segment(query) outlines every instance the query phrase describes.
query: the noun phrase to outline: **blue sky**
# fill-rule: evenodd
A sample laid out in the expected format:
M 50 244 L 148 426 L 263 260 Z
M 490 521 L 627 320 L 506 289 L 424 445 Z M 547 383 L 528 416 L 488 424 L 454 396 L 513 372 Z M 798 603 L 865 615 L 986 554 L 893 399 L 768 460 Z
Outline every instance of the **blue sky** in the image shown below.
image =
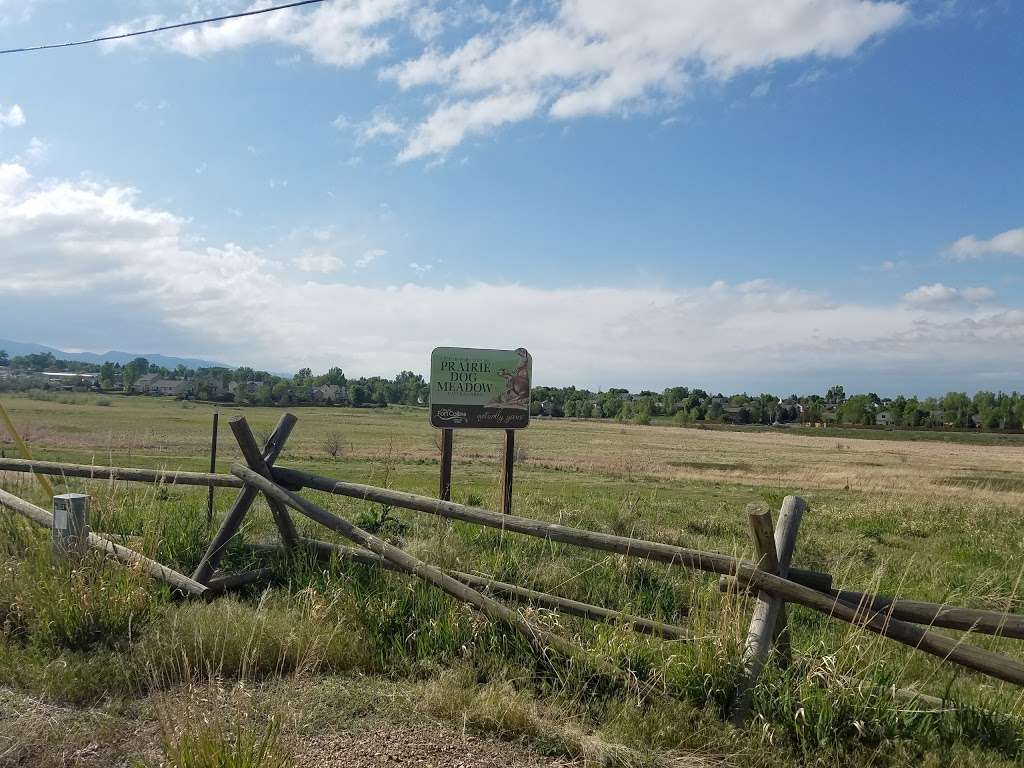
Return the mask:
M 433 345 L 530 347 L 538 381 L 595 387 L 691 384 L 718 390 L 815 391 L 835 382 L 881 392 L 1022 388 L 1024 327 L 1024 9 L 1011 2 L 875 2 L 871 0 L 690 0 L 417 3 L 406 0 L 332 0 L 316 6 L 102 46 L 0 56 L 0 336 L 81 349 L 129 348 L 209 357 L 281 370 L 339 364 L 354 375 L 425 369 Z M 0 0 L 0 47 L 66 40 L 268 5 L 264 2 Z

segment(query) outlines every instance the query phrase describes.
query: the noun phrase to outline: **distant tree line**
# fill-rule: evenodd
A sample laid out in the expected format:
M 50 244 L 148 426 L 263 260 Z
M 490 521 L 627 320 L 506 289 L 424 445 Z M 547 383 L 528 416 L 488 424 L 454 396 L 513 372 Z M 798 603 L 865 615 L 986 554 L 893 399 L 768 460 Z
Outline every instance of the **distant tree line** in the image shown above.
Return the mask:
M 658 392 L 646 390 L 634 394 L 620 387 L 598 392 L 570 387 L 533 387 L 531 413 L 559 418 L 596 418 L 644 424 L 668 419 L 680 425 L 726 423 L 763 425 L 796 423 L 911 428 L 980 428 L 992 430 L 1019 430 L 1024 428 L 1024 394 L 980 391 L 971 396 L 959 391 L 937 397 L 898 396 L 884 399 L 874 393 L 847 395 L 843 386 L 835 384 L 822 395 L 714 394 L 698 388 L 670 387 Z M 237 368 L 189 368 L 181 364 L 173 369 L 155 365 L 140 357 L 123 365 L 115 363 L 94 364 L 56 359 L 50 352 L 11 357 L 0 349 L 0 365 L 15 373 L 30 374 L 46 371 L 96 373 L 101 389 L 131 391 L 140 377 L 153 372 L 163 378 L 189 380 L 194 384 L 191 396 L 201 399 L 232 401 L 257 405 L 281 405 L 316 401 L 315 388 L 336 387 L 342 401 L 354 406 L 427 403 L 430 388 L 423 376 L 406 370 L 391 378 L 377 376 L 349 379 L 339 366 L 314 376 L 310 368 L 301 368 L 293 377 L 282 376 L 245 366 Z

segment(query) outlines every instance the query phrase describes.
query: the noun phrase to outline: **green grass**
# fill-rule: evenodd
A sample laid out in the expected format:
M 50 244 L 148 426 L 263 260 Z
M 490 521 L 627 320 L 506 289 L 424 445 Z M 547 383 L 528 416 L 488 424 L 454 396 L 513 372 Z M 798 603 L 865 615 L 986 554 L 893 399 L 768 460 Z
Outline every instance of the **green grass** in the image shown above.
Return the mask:
M 528 743 L 542 752 L 609 765 L 657 764 L 676 750 L 698 750 L 743 765 L 923 764 L 1010 765 L 1024 758 L 1020 691 L 798 608 L 789 609 L 796 660 L 787 670 L 770 664 L 754 694 L 755 720 L 741 732 L 723 720 L 735 696 L 749 607 L 719 593 L 713 577 L 314 492 L 309 497 L 436 565 L 470 571 L 688 627 L 696 643 L 667 642 L 530 608 L 528 618 L 575 641 L 584 650 L 577 657 L 539 664 L 521 638 L 418 581 L 358 565 L 318 563 L 304 556 L 257 559 L 243 543 L 274 539 L 269 512 L 261 500 L 223 562 L 228 571 L 270 562 L 276 571 L 272 585 L 206 604 L 179 601 L 138 574 L 92 558 L 72 567 L 51 558 L 45 534 L 0 513 L 0 683 L 52 700 L 87 705 L 142 697 L 218 680 L 260 683 L 357 675 L 409 687 L 413 709 Z M 976 606 L 1021 609 L 1019 578 L 1024 561 L 1021 506 L 997 495 L 971 495 L 977 487 L 960 485 L 961 496 L 794 486 L 788 479 L 762 486 L 740 477 L 675 477 L 673 469 L 752 474 L 774 458 L 755 455 L 742 443 L 708 459 L 682 444 L 668 471 L 634 466 L 619 443 L 633 440 L 640 456 L 681 431 L 582 424 L 541 429 L 517 472 L 516 513 L 553 522 L 735 554 L 749 551 L 744 506 L 757 500 L 777 509 L 785 493 L 798 492 L 811 502 L 797 548 L 796 565 L 830 571 L 842 587 Z M 115 397 L 111 406 L 18 400 L 19 424 L 29 424 L 39 456 L 140 465 L 201 468 L 204 419 L 167 401 Z M 337 408 L 304 412 L 282 462 L 337 477 L 434 495 L 438 470 L 418 411 L 361 413 Z M 92 525 L 185 572 L 191 572 L 207 541 L 205 490 L 70 480 L 65 486 L 93 494 Z M 497 456 L 486 451 L 488 435 L 461 438 L 457 438 L 456 500 L 497 507 Z M 210 741 L 203 732 L 167 741 L 166 761 L 177 744 L 190 754 L 243 754 L 265 731 L 246 740 Z M 884 694 L 894 687 L 908 687 L 956 701 L 954 712 L 926 713 Z M 340 423 L 357 447 L 338 460 L 323 454 L 316 441 Z M 624 460 L 590 464 L 583 449 L 577 466 L 566 460 L 565 447 L 587 443 Z M 602 656 L 633 673 L 637 687 L 604 677 L 591 661 Z M 4 478 L 4 488 L 47 506 L 29 475 Z M 973 636 L 970 641 L 1024 659 L 1019 642 Z M 267 432 L 281 412 L 252 408 L 250 422 Z M 337 541 L 331 533 L 296 515 L 301 534 Z M 217 517 L 225 512 L 236 492 L 217 490 Z M 832 440 L 821 461 L 848 460 Z M 971 477 L 1014 478 L 978 468 Z M 985 465 L 984 453 L 955 459 Z M 102 452 L 104 423 L 110 448 Z

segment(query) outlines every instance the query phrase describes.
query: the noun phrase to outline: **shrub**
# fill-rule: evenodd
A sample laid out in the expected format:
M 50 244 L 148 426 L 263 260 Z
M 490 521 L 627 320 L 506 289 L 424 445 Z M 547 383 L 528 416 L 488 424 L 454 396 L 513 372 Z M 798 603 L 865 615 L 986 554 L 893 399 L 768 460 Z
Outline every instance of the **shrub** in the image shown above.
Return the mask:
M 343 435 L 339 432 L 331 432 L 325 436 L 321 444 L 323 451 L 332 458 L 337 458 L 342 453 L 344 444 Z

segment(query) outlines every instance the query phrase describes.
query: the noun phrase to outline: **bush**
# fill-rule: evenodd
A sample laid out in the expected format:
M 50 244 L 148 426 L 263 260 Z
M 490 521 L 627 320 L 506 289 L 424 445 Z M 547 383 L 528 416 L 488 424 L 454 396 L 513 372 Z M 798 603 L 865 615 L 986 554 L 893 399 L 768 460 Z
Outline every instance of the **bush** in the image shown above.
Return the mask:
M 344 440 L 343 435 L 339 432 L 332 432 L 324 437 L 321 446 L 325 453 L 332 458 L 336 458 L 343 452 Z

